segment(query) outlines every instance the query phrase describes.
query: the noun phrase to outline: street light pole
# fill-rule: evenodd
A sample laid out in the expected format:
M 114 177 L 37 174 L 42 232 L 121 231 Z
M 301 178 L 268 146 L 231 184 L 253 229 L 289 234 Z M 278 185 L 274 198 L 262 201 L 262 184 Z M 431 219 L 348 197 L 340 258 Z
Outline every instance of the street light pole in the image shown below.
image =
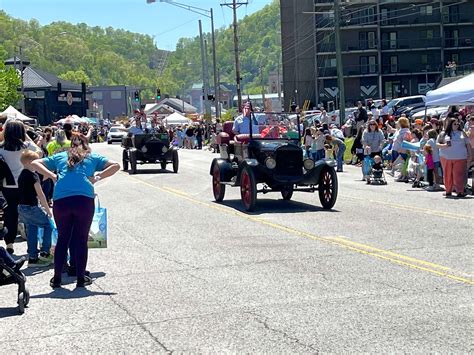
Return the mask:
M 200 42 L 201 49 L 202 69 L 203 84 L 204 96 L 204 103 L 205 109 L 204 111 L 206 116 L 208 115 L 209 111 L 209 106 L 208 97 L 209 93 L 208 88 L 208 83 L 206 75 L 207 70 L 206 65 L 206 59 L 205 61 L 206 56 L 203 37 L 202 32 L 202 27 L 201 20 L 198 20 L 199 24 L 199 28 Z
M 169 4 L 192 12 L 197 13 L 211 19 L 212 43 L 213 66 L 214 82 L 214 90 L 216 97 L 215 103 L 216 107 L 216 117 L 219 119 L 220 115 L 218 99 L 220 92 L 219 88 L 217 84 L 217 69 L 216 50 L 215 35 L 214 24 L 213 9 L 211 8 L 209 10 L 176 2 L 172 0 L 160 0 L 160 2 L 165 2 Z M 155 0 L 147 0 L 148 5 L 149 4 L 157 1 Z

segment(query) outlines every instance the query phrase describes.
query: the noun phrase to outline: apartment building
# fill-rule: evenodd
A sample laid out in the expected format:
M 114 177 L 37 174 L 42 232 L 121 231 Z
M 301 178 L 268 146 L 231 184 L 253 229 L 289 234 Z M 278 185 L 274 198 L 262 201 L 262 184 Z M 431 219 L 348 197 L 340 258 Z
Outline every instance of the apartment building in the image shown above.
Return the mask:
M 424 0 L 341 0 L 339 6 L 341 14 L 341 44 L 346 104 L 351 107 L 355 101 L 370 98 L 392 98 L 426 93 L 439 81 L 448 62 L 455 62 L 457 67 L 474 63 L 474 0 L 459 1 L 451 0 L 428 1 Z M 281 0 L 283 79 L 286 108 L 293 99 L 299 104 L 310 99 L 313 107 L 319 103 L 338 102 L 334 16 L 334 0 Z M 450 69 L 447 74 L 456 76 L 456 69 Z

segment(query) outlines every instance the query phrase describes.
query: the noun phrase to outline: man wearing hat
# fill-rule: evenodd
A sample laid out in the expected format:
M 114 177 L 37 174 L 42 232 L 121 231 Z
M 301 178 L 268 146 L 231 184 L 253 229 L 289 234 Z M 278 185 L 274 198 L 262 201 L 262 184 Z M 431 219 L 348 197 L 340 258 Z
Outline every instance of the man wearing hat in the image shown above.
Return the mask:
M 243 106 L 242 114 L 235 119 L 232 130 L 235 135 L 242 134 L 250 134 L 251 109 L 251 105 L 250 102 L 246 102 Z M 253 119 L 253 124 L 252 131 L 257 134 L 259 133 L 258 124 Z

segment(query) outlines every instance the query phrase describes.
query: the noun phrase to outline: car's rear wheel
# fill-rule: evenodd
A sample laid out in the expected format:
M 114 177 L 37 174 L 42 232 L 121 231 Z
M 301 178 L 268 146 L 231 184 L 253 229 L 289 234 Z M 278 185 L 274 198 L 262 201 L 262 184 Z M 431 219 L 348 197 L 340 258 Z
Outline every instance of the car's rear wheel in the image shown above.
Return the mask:
M 127 150 L 123 150 L 122 159 L 123 167 L 123 171 L 127 171 L 128 169 L 129 164 L 128 159 L 128 155 Z
M 291 200 L 293 193 L 293 186 L 285 186 L 281 191 L 282 198 L 285 200 Z
M 174 173 L 178 173 L 179 165 L 179 160 L 178 153 L 175 149 L 173 152 L 173 160 L 172 158 L 173 164 L 173 171 Z
M 324 209 L 331 209 L 335 204 L 337 198 L 338 188 L 337 176 L 334 169 L 326 166 L 322 170 L 319 177 L 318 189 L 320 201 Z
M 242 169 L 240 177 L 240 181 L 241 199 L 245 209 L 248 211 L 253 211 L 255 207 L 256 203 L 257 188 L 256 184 L 255 175 L 250 167 L 247 166 Z
M 213 169 L 212 181 L 214 198 L 215 198 L 215 201 L 220 202 L 224 199 L 225 191 L 226 186 L 225 185 L 221 183 L 221 172 L 219 167 L 216 163 Z
M 161 165 L 161 169 L 165 170 L 167 165 L 167 162 L 166 161 L 162 161 L 160 164 Z
M 130 152 L 129 155 L 130 167 L 129 174 L 136 174 L 137 170 L 137 165 L 136 154 L 132 152 Z

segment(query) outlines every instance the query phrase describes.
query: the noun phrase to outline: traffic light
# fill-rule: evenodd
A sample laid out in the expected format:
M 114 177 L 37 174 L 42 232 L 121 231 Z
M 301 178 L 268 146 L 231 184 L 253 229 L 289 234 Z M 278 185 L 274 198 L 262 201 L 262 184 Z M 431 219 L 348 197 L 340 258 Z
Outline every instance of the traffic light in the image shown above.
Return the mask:
M 135 91 L 134 94 L 134 100 L 135 102 L 139 102 L 140 101 L 139 92 L 140 91 Z
M 158 87 L 158 89 L 156 89 L 156 100 L 160 100 L 161 98 L 161 91 Z

